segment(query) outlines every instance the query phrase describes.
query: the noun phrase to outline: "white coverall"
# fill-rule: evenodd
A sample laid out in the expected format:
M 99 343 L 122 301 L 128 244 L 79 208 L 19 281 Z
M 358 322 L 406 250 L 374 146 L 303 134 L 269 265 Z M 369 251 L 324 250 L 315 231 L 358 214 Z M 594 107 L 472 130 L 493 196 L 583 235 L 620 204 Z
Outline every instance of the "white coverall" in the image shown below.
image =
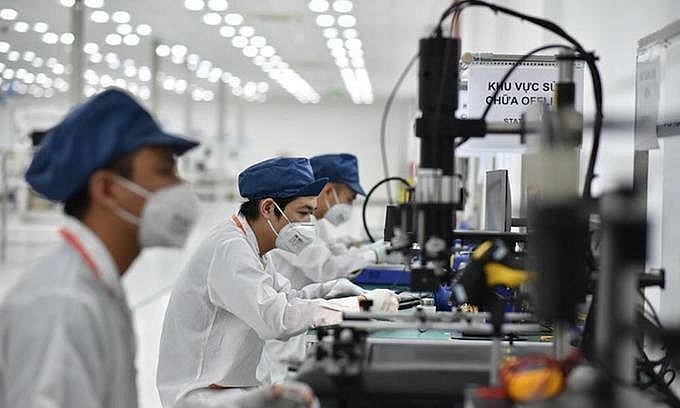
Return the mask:
M 289 280 L 293 289 L 299 289 L 316 282 L 324 282 L 330 291 L 321 294 L 325 298 L 362 295 L 365 291 L 345 278 L 353 272 L 376 262 L 376 255 L 371 249 L 349 248 L 336 241 L 331 232 L 332 226 L 325 219 L 316 220 L 317 228 L 317 239 L 298 255 L 278 249 L 271 250 L 266 256 L 268 260 L 267 264 L 273 266 L 273 270 L 279 273 Z M 277 383 L 284 381 L 288 371 L 288 362 L 304 360 L 306 348 L 306 334 L 302 333 L 287 340 L 267 340 L 263 352 L 257 374 L 259 381 Z
M 281 276 L 266 270 L 264 260 L 260 257 L 256 237 L 245 219 L 234 216 L 214 227 L 201 244 L 176 282 L 166 312 L 161 339 L 157 382 L 162 404 L 165 408 L 182 406 L 193 407 L 205 405 L 200 403 L 192 404 L 190 400 L 196 395 L 215 399 L 228 398 L 232 392 L 205 392 L 220 387 L 252 387 L 261 385 L 255 375 L 266 339 L 286 339 L 304 332 L 310 327 L 339 323 L 342 319 L 340 310 L 359 311 L 357 297 L 328 301 L 315 298 L 324 290 L 321 285 L 312 285 L 300 291 L 292 290 L 287 280 Z
M 134 333 L 129 310 L 114 260 L 98 237 L 84 225 L 74 219 L 69 219 L 64 227 L 83 249 L 79 251 L 65 241 L 28 271 L 8 295 L 0 309 L 0 407 L 44 407 L 133 408 L 137 406 Z M 82 253 L 86 253 L 93 265 L 89 265 Z

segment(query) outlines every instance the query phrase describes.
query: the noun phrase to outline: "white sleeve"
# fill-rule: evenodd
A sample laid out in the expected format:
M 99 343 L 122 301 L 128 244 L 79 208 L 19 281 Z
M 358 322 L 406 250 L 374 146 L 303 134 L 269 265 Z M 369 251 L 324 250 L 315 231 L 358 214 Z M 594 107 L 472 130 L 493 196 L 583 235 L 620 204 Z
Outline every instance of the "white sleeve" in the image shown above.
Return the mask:
M 246 323 L 263 339 L 285 339 L 303 332 L 309 328 L 320 325 L 335 324 L 341 322 L 341 315 L 328 302 L 321 299 L 302 299 L 289 296 L 286 292 L 276 290 L 273 276 L 265 270 L 257 257 L 245 241 L 233 240 L 222 244 L 218 243 L 208 266 L 207 286 L 210 299 L 214 304 L 225 309 Z
M 106 377 L 107 370 L 104 359 L 106 347 L 97 328 L 97 317 L 86 304 L 69 295 L 41 296 L 30 302 L 8 306 L 8 313 L 2 317 L 4 328 L 11 328 L 0 334 L 3 338 L 4 368 L 12 374 L 6 378 L 7 403 L 9 407 L 103 407 L 107 384 Z
M 369 249 L 363 249 L 353 248 L 341 254 L 335 255 L 331 252 L 327 244 L 320 240 L 318 240 L 307 247 L 298 255 L 281 251 L 281 256 L 287 262 L 297 269 L 301 270 L 304 275 L 314 282 L 324 282 L 347 277 L 353 272 L 376 262 L 376 257 L 375 252 Z

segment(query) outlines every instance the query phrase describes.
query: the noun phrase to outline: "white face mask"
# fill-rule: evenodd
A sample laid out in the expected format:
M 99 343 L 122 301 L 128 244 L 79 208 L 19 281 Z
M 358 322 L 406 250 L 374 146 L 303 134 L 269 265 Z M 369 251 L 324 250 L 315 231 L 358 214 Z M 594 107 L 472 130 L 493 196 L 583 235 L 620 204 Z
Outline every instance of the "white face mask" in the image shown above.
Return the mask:
M 127 179 L 116 175 L 116 181 L 126 189 L 146 199 L 140 218 L 120 208 L 116 208 L 115 213 L 125 220 L 139 227 L 138 239 L 141 248 L 158 247 L 182 247 L 186 240 L 198 216 L 198 199 L 187 183 L 180 183 L 151 192 Z
M 332 190 L 336 202 L 337 203 L 331 206 L 326 202 L 328 209 L 326 213 L 323 218 L 325 219 L 333 225 L 338 226 L 347 222 L 351 217 L 353 210 L 352 205 L 344 203 L 340 203 L 335 189 Z
M 275 244 L 277 248 L 296 254 L 299 254 L 305 248 L 311 244 L 316 238 L 316 225 L 311 222 L 291 222 L 280 207 L 274 202 L 274 204 L 288 222 L 279 232 L 275 230 L 271 222 L 267 218 L 267 222 L 270 228 L 276 237 Z

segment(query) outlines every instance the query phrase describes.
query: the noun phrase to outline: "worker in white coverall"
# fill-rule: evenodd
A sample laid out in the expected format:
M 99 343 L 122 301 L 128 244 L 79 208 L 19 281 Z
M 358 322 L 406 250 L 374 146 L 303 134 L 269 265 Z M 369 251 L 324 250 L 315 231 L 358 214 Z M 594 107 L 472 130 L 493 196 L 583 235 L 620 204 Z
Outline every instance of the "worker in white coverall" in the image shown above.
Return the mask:
M 158 388 L 164 407 L 221 407 L 223 399 L 261 384 L 256 374 L 266 339 L 285 339 L 303 333 L 309 328 L 342 322 L 342 311 L 358 311 L 360 297 L 325 300 L 320 298 L 332 289 L 323 284 L 314 284 L 299 290 L 292 289 L 288 280 L 268 265 L 265 255 L 275 247 L 297 254 L 315 240 L 316 228 L 310 221 L 316 206 L 316 198 L 328 179 L 315 179 L 309 161 L 303 158 L 274 158 L 251 166 L 239 175 L 240 195 L 247 200 L 241 207 L 238 215 L 228 216 L 211 231 L 191 259 L 174 287 L 166 313 L 161 340 L 158 370 Z M 390 291 L 373 291 L 361 296 L 372 301 L 377 310 L 394 311 L 398 305 L 396 297 Z
M 313 283 L 334 284 L 334 290 L 326 296 L 361 295 L 366 291 L 351 283 L 346 277 L 371 264 L 382 263 L 401 263 L 400 253 L 388 253 L 388 245 L 383 242 L 365 246 L 348 248 L 347 244 L 338 240 L 333 230 L 349 221 L 353 211 L 352 203 L 358 195 L 365 195 L 365 191 L 360 184 L 357 158 L 351 153 L 319 155 L 309 160 L 316 178 L 326 178 L 330 181 L 324 186 L 317 198 L 317 207 L 314 213 L 314 221 L 317 227 L 317 239 L 298 254 L 276 249 L 267 254 L 276 270 L 288 279 L 294 289 L 299 289 Z M 258 378 L 264 382 L 282 382 L 286 377 L 290 367 L 304 359 L 306 347 L 305 335 L 301 334 L 285 341 L 275 340 L 267 340 L 258 371 Z

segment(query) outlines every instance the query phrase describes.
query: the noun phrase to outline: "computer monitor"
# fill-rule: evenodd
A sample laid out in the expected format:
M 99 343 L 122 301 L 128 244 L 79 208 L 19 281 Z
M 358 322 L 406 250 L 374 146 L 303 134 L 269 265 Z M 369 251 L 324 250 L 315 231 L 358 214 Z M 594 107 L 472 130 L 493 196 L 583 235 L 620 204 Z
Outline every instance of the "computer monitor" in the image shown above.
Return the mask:
M 486 172 L 485 201 L 485 208 L 484 215 L 486 231 L 492 231 L 509 232 L 511 229 L 512 218 L 511 213 L 511 200 L 510 187 L 508 175 L 508 170 L 495 170 Z

